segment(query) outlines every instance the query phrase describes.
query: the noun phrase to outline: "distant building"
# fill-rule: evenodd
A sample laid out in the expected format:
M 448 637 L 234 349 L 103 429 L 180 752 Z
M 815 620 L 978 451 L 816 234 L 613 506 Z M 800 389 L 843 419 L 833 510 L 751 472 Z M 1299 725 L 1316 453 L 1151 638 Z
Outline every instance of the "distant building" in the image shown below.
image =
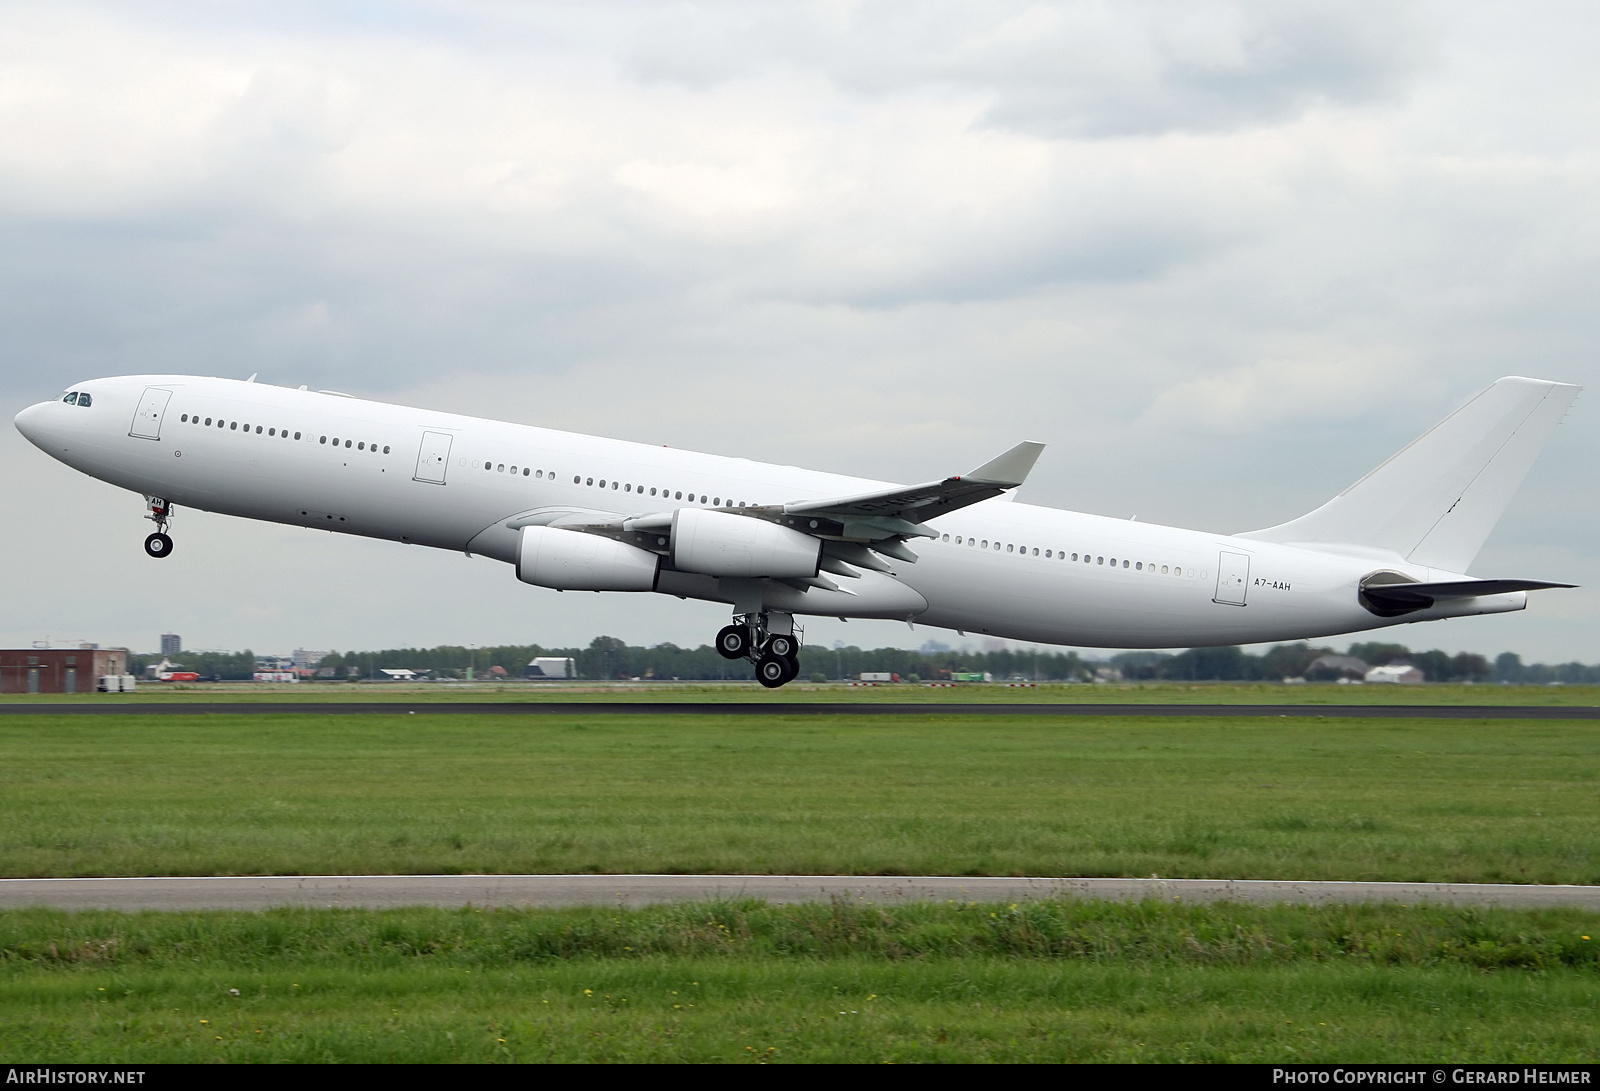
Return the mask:
M 317 650 L 295 649 L 291 657 L 292 666 L 299 671 L 317 667 L 320 662 L 328 653 L 324 651 Z
M 171 657 L 181 654 L 182 648 L 180 634 L 161 634 L 160 641 L 160 652 L 163 657 Z
M 126 687 L 120 681 L 126 671 L 127 653 L 123 650 L 29 648 L 14 650 L 0 650 L 0 693 L 93 693 L 100 687 L 102 678 L 118 678 L 118 688 L 132 688 L 131 676 Z
M 1396 663 L 1373 668 L 1365 673 L 1364 680 L 1369 683 L 1412 684 L 1420 684 L 1425 681 L 1424 674 L 1420 669 L 1405 663 Z
M 1370 668 L 1368 663 L 1358 658 L 1343 655 L 1325 654 L 1313 660 L 1307 667 L 1304 673 L 1306 678 L 1319 681 L 1342 678 L 1360 679 L 1365 677 Z
M 525 679 L 572 679 L 577 677 L 576 660 L 569 657 L 536 657 L 525 667 L 524 674 Z
M 417 679 L 417 673 L 409 669 L 379 669 L 379 673 L 387 680 L 394 681 L 410 681 Z

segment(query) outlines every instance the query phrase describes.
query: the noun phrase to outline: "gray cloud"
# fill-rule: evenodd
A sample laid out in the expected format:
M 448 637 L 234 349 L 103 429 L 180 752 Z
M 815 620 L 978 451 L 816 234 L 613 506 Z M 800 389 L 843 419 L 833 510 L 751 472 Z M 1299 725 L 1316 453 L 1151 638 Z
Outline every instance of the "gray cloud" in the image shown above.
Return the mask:
M 867 95 L 905 94 L 930 88 L 982 97 L 981 123 L 1054 138 L 1140 136 L 1172 131 L 1210 132 L 1282 122 L 1317 104 L 1360 105 L 1388 100 L 1407 89 L 1430 58 L 1431 34 L 1414 3 L 1271 3 L 1252 0 L 1036 3 L 1016 0 L 999 3 L 900 4 L 886 1 L 837 7 L 719 3 L 675 5 L 662 11 L 636 41 L 629 65 L 640 78 L 702 88 L 754 76 L 774 65 L 822 72 L 840 86 Z

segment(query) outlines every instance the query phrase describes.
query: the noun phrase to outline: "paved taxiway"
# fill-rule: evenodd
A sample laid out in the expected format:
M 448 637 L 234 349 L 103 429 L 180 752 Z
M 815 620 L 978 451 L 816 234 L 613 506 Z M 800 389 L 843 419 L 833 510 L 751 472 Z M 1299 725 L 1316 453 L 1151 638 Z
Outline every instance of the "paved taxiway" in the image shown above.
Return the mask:
M 1338 705 L 983 703 L 777 702 L 655 702 L 642 701 L 550 702 L 168 702 L 120 701 L 113 699 L 52 703 L 0 703 L 0 714 L 253 715 L 295 713 L 330 715 L 379 714 L 446 714 L 583 715 L 587 714 L 796 716 L 819 715 L 989 715 L 1082 717 L 1331 718 L 1484 719 L 1600 719 L 1600 706 L 1456 705 Z
M 1169 901 L 1313 904 L 1385 902 L 1525 908 L 1567 906 L 1600 911 L 1600 886 L 1563 886 L 1186 879 L 700 875 L 425 875 L 10 879 L 0 880 L 0 908 L 47 907 L 69 910 L 257 910 L 281 906 L 387 908 L 404 906 L 551 907 L 581 905 L 638 906 L 672 902 L 752 898 L 783 904 L 841 899 L 858 903 L 901 903 L 911 901 L 1007 902 L 1060 897 L 1122 901 L 1157 899 Z

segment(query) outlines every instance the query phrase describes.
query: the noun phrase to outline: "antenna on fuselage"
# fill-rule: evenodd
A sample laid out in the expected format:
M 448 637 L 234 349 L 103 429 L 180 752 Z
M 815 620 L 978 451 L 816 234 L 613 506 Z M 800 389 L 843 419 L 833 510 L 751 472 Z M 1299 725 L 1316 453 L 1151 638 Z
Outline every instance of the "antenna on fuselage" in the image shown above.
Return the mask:
M 258 373 L 252 373 L 245 381 L 248 383 L 254 383 L 257 377 Z

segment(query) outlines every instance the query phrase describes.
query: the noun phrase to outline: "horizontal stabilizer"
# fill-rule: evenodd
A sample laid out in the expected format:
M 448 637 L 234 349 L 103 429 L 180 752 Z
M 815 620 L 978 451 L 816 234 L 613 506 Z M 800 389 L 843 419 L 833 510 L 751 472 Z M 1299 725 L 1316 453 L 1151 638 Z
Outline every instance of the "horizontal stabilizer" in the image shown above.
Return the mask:
M 1577 585 L 1522 579 L 1489 579 L 1439 582 L 1369 584 L 1362 588 L 1361 597 L 1371 610 L 1385 616 L 1392 616 L 1432 607 L 1438 600 L 1470 598 L 1514 592 L 1559 588 L 1571 588 Z
M 1502 378 L 1324 506 L 1302 517 L 1271 528 L 1244 533 L 1240 537 L 1280 543 L 1346 545 L 1387 551 L 1414 563 L 1453 572 L 1465 572 L 1578 393 L 1578 386 L 1521 377 Z

